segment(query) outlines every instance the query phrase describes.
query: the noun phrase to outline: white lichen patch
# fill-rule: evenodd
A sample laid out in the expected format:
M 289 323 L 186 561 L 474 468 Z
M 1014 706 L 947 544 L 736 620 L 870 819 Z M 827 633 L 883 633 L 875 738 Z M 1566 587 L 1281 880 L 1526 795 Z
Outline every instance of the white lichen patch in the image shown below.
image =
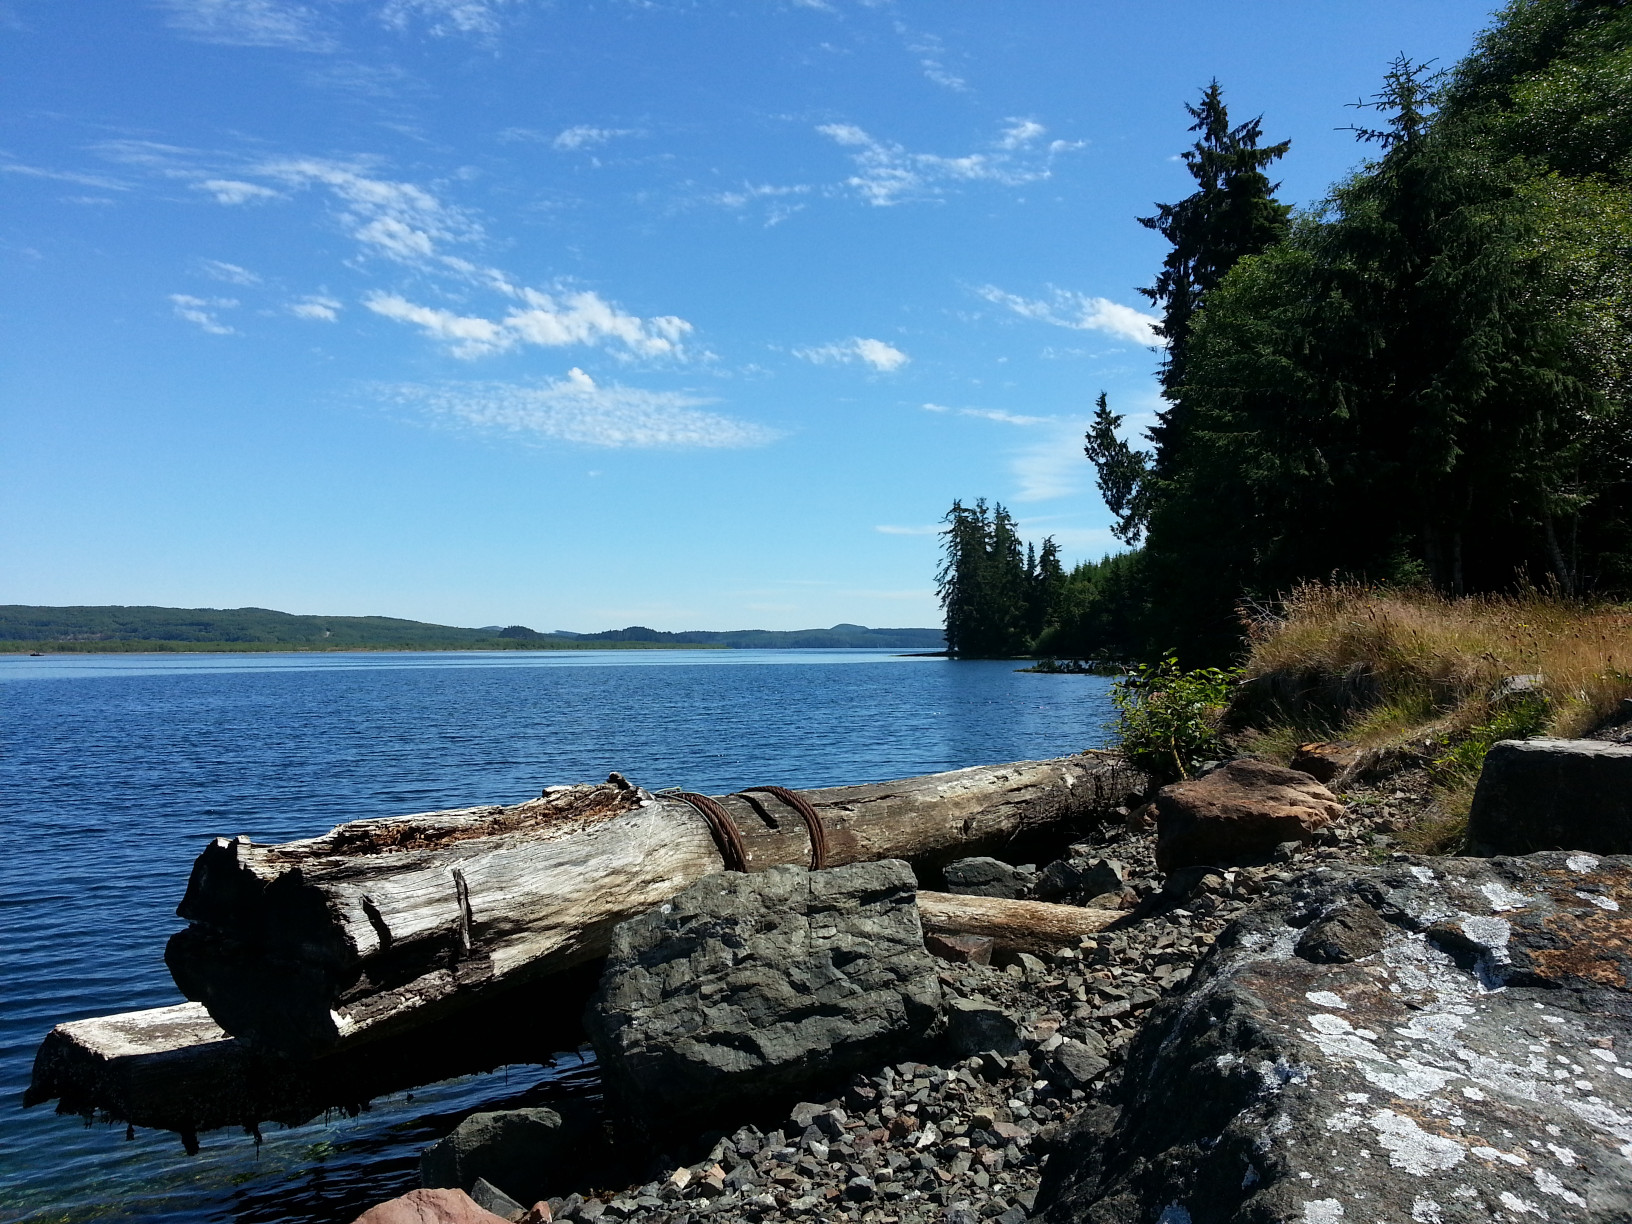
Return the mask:
M 1468 938 L 1483 948 L 1497 963 L 1504 964 L 1510 961 L 1508 946 L 1512 929 L 1510 922 L 1500 918 L 1465 915 L 1458 924 Z
M 1480 885 L 1480 890 L 1489 901 L 1493 912 L 1501 912 L 1509 910 L 1526 908 L 1535 903 L 1535 898 L 1530 897 L 1516 891 L 1499 882 L 1488 882 Z
M 1618 911 L 1620 907 L 1616 901 L 1609 897 L 1600 895 L 1577 891 L 1575 895 L 1601 909 L 1608 911 Z
M 1545 1169 L 1536 1169 L 1533 1175 L 1533 1179 L 1538 1189 L 1551 1196 L 1559 1198 L 1576 1206 L 1586 1207 L 1585 1198 L 1568 1189 L 1557 1176 Z
M 1344 1218 L 1345 1213 L 1341 1202 L 1336 1199 L 1324 1199 L 1303 1202 L 1302 1224 L 1336 1224 Z
M 1347 1010 L 1349 1006 L 1339 995 L 1334 992 L 1325 990 L 1307 991 L 1305 996 L 1308 1001 L 1319 1007 L 1341 1010 Z
M 1599 865 L 1599 859 L 1589 854 L 1576 853 L 1569 855 L 1566 859 L 1566 866 L 1573 872 L 1583 874 L 1595 871 Z
M 1420 1175 L 1453 1168 L 1464 1159 L 1466 1152 L 1461 1144 L 1451 1139 L 1423 1130 L 1414 1119 L 1387 1109 L 1379 1109 L 1368 1121 L 1377 1134 L 1380 1145 L 1389 1152 L 1389 1162 L 1392 1167 Z
M 1414 1199 L 1411 1209 L 1411 1218 L 1414 1224 L 1442 1224 L 1441 1208 L 1439 1204 L 1431 1199 L 1423 1196 L 1419 1196 Z

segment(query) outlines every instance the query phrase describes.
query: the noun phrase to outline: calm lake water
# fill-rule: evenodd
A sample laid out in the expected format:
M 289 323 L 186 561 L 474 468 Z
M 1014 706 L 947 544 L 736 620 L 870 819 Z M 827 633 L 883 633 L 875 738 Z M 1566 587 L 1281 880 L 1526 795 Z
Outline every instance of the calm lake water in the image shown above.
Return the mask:
M 516 1066 L 378 1099 L 366 1113 L 266 1131 L 262 1145 L 229 1130 L 203 1134 L 200 1154 L 188 1158 L 175 1135 L 83 1122 L 19 1104 L 38 1042 L 56 1022 L 181 1002 L 161 959 L 193 859 L 211 836 L 245 834 L 262 843 L 315 835 L 345 820 L 525 799 L 547 784 L 599 780 L 614 768 L 648 789 L 675 786 L 714 794 L 761 782 L 806 787 L 866 782 L 1009 760 L 1058 756 L 1105 742 L 1108 682 L 1098 677 L 1019 674 L 1012 664 L 905 658 L 880 651 L 608 651 L 573 653 L 91 656 L 0 659 L 0 934 L 0 1220 L 347 1221 L 371 1204 L 415 1185 L 418 1151 L 475 1108 L 597 1091 L 593 1065 Z

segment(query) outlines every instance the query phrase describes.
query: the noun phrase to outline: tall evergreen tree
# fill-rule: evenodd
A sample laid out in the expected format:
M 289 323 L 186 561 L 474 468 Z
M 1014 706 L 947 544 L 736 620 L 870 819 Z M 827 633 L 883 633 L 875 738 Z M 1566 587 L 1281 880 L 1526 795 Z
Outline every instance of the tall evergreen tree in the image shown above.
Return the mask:
M 1140 224 L 1161 234 L 1172 244 L 1154 284 L 1139 291 L 1163 310 L 1159 331 L 1168 343 L 1162 376 L 1164 389 L 1182 385 L 1184 357 L 1194 315 L 1202 308 L 1207 294 L 1240 258 L 1259 253 L 1285 235 L 1290 208 L 1273 197 L 1280 184 L 1270 182 L 1263 171 L 1289 151 L 1290 140 L 1261 147 L 1262 116 L 1231 128 L 1219 83 L 1215 78 L 1203 91 L 1199 105 L 1184 104 L 1199 138 L 1182 156 L 1199 190 L 1175 204 L 1158 204 L 1156 214 L 1138 219 Z

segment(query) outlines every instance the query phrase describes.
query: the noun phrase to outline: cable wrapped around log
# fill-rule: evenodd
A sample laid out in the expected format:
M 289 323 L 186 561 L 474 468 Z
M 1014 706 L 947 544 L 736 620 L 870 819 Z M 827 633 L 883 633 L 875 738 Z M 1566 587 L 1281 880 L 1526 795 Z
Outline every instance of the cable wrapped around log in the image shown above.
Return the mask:
M 821 870 L 828 865 L 825 833 L 820 816 L 806 800 L 795 792 L 779 786 L 768 785 L 745 788 L 738 793 L 744 795 L 759 793 L 769 794 L 791 807 L 801 816 L 807 828 L 810 840 L 810 870 Z
M 616 776 L 600 786 L 554 787 L 529 802 L 350 822 L 318 838 L 278 845 L 255 845 L 246 837 L 211 841 L 195 864 L 178 914 L 189 923 L 167 946 L 166 962 L 185 997 L 204 1004 L 217 1024 L 253 1047 L 301 1059 L 417 1027 L 500 991 L 603 956 L 616 923 L 652 909 L 728 863 L 691 803 L 646 792 Z M 897 857 L 930 871 L 953 857 L 1001 851 L 1019 835 L 1088 827 L 1145 783 L 1116 754 L 1092 752 L 1066 758 L 967 769 L 903 780 L 801 792 L 823 832 L 820 854 L 827 867 Z M 811 818 L 780 819 L 794 804 L 771 790 L 764 797 L 716 796 L 741 840 L 743 869 L 812 862 Z
M 748 869 L 748 855 L 740 833 L 730 813 L 710 796 L 692 792 L 675 791 L 665 793 L 664 797 L 678 800 L 691 806 L 703 816 L 721 854 L 726 871 L 747 873 Z

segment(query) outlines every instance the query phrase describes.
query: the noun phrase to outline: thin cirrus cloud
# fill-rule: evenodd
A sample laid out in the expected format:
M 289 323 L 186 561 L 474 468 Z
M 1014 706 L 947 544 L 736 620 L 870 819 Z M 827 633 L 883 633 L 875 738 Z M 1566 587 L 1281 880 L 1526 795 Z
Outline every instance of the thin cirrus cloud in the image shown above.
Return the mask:
M 441 36 L 458 34 L 488 36 L 498 33 L 501 25 L 501 11 L 514 0 L 389 0 L 380 11 L 380 20 L 389 27 L 404 30 L 420 21 L 431 34 Z
M 240 303 L 234 298 L 201 298 L 193 295 L 176 293 L 168 296 L 177 317 L 194 324 L 207 333 L 215 335 L 235 335 L 235 329 L 221 321 L 216 313 L 221 310 L 236 308 Z
M 596 381 L 581 369 L 572 368 L 565 377 L 528 385 L 496 382 L 435 384 L 399 384 L 377 388 L 379 398 L 409 407 L 435 423 L 463 431 L 534 444 L 560 442 L 615 449 L 738 449 L 764 446 L 782 436 L 776 430 L 702 409 L 716 401 L 680 391 L 655 391 Z
M 623 311 L 590 290 L 556 296 L 524 287 L 516 287 L 521 303 L 499 320 L 416 304 L 397 294 L 377 292 L 364 299 L 364 306 L 381 316 L 418 327 L 426 335 L 445 344 L 454 356 L 471 359 L 501 352 L 523 345 L 554 347 L 573 345 L 620 345 L 626 354 L 643 357 L 683 357 L 682 339 L 693 329 L 687 321 L 670 315 L 644 319 Z
M 577 125 L 565 129 L 556 135 L 550 142 L 552 147 L 561 151 L 573 151 L 597 147 L 618 138 L 637 135 L 637 131 L 633 129 L 605 128 L 586 125 Z
M 796 356 L 816 364 L 841 363 L 863 363 L 883 373 L 893 372 L 912 360 L 906 353 L 883 341 L 869 338 L 853 337 L 844 341 L 813 347 L 793 350 Z
M 1073 330 L 1094 331 L 1147 347 L 1163 347 L 1167 343 L 1156 330 L 1160 323 L 1158 318 L 1102 297 L 1094 297 L 1068 290 L 1054 289 L 1049 299 L 1032 299 L 1009 293 L 991 284 L 975 289 L 979 296 L 1026 318 Z
M 1013 186 L 1050 178 L 1053 161 L 1060 154 L 1081 147 L 1081 142 L 1041 141 L 1047 130 L 1033 119 L 1010 119 L 995 141 L 983 150 L 958 156 L 911 152 L 899 143 L 877 139 L 856 125 L 839 123 L 821 125 L 816 130 L 850 151 L 858 171 L 844 183 L 871 206 L 890 206 L 914 200 L 932 199 L 944 194 L 948 184 L 984 181 Z
M 939 534 L 945 529 L 939 525 L 908 526 L 890 525 L 876 525 L 873 530 L 881 534 L 903 536 L 927 536 Z
M 337 43 L 327 23 L 309 7 L 280 0 L 161 0 L 171 27 L 186 37 L 196 41 L 232 46 L 277 48 L 313 52 L 327 52 L 336 49 Z
M 313 321 L 334 322 L 338 321 L 339 312 L 342 308 L 342 303 L 335 299 L 321 295 L 311 295 L 289 305 L 289 312 L 297 317 Z
M 204 259 L 200 265 L 201 270 L 212 279 L 242 286 L 253 286 L 261 283 L 261 278 L 255 273 L 241 266 L 224 261 L 212 259 Z
M 930 403 L 923 403 L 923 410 L 935 413 L 956 415 L 981 419 L 1019 426 L 1027 426 L 1048 423 L 1052 418 L 1022 415 L 1000 410 L 973 408 L 956 408 Z

